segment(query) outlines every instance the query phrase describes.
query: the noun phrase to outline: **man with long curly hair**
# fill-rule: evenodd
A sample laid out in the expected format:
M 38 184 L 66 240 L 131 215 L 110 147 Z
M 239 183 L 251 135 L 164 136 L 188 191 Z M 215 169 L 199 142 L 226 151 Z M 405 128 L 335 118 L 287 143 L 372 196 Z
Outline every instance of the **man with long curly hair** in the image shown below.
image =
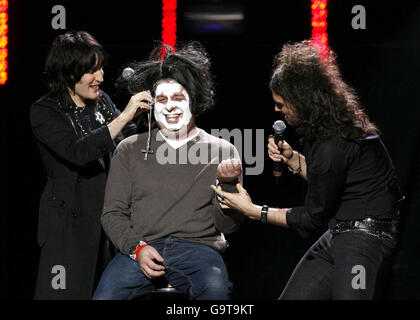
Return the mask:
M 273 137 L 269 140 L 268 153 L 271 160 L 285 163 L 294 174 L 298 174 L 309 183 L 304 206 L 282 209 L 254 205 L 246 191 L 237 183 L 239 194 L 223 193 L 222 205 L 241 211 L 250 218 L 293 229 L 304 237 L 328 224 L 328 229 L 308 251 L 298 264 L 279 299 L 374 299 L 378 273 L 383 262 L 394 251 L 397 241 L 398 203 L 401 197 L 393 166 L 387 151 L 378 135 L 378 130 L 361 109 L 355 91 L 343 81 L 337 66 L 335 55 L 331 50 L 323 57 L 318 48 L 308 40 L 299 43 L 285 45 L 275 59 L 275 65 L 270 85 L 276 109 L 283 113 L 286 121 L 301 134 L 303 141 L 303 154 L 295 150 L 284 140 L 275 145 Z M 213 187 L 220 197 L 223 192 Z
M 195 300 L 222 300 L 231 298 L 232 285 L 228 278 L 226 267 L 221 255 L 227 245 L 224 235 L 235 231 L 243 219 L 243 215 L 233 210 L 222 210 L 212 191 L 208 186 L 216 180 L 219 161 L 239 157 L 236 148 L 227 141 L 212 136 L 196 126 L 195 119 L 213 106 L 214 95 L 209 58 L 199 44 L 190 44 L 174 52 L 170 50 L 160 59 L 161 48 L 157 47 L 149 60 L 131 64 L 132 74 L 125 80 L 130 91 L 137 92 L 149 90 L 154 98 L 154 120 L 158 126 L 150 132 L 133 136 L 120 143 L 113 158 L 107 183 L 102 220 L 103 228 L 120 253 L 108 264 L 92 299 L 123 300 L 145 296 L 166 281 Z M 220 180 L 222 184 L 233 181 L 242 173 L 240 168 L 230 171 L 233 175 Z

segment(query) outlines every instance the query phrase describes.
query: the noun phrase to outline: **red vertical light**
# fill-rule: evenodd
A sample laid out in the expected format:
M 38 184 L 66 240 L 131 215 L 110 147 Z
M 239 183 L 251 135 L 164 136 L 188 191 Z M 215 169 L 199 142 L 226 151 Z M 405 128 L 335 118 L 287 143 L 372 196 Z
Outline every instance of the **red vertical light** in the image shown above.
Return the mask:
M 162 22 L 162 42 L 164 45 L 168 45 L 172 47 L 175 52 L 176 36 L 176 16 L 177 0 L 163 0 L 163 6 L 162 11 L 163 15 Z M 161 59 L 163 57 L 167 50 L 165 47 L 162 51 Z
M 7 25 L 8 19 L 7 11 L 8 5 L 8 0 L 0 0 L 0 85 L 4 85 L 7 81 L 8 77 L 7 70 L 7 59 L 8 53 L 7 49 L 8 39 L 7 35 L 8 27 L 8 23 Z
M 312 17 L 311 21 L 312 31 L 312 40 L 315 45 L 319 47 L 323 56 L 325 56 L 327 52 L 328 48 L 328 36 L 326 32 L 327 28 L 327 0 L 311 0 L 312 3 L 311 8 Z

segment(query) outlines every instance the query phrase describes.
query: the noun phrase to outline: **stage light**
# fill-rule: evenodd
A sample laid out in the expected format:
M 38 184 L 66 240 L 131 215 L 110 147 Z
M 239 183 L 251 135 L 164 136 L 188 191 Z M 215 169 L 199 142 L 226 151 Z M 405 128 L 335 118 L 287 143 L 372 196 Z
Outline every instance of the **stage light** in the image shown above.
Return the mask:
M 7 59 L 8 53 L 7 49 L 8 39 L 7 35 L 8 27 L 8 16 L 7 12 L 8 4 L 8 0 L 0 0 L 0 85 L 4 85 L 7 81 L 8 77 L 7 70 Z
M 163 15 L 162 22 L 162 44 L 170 46 L 175 52 L 176 38 L 176 31 L 177 27 L 176 22 L 176 16 L 177 0 L 163 0 L 162 15 Z M 166 54 L 167 48 L 163 48 L 161 58 Z
M 185 30 L 194 35 L 200 34 L 217 36 L 224 35 L 236 35 L 241 34 L 243 27 L 243 23 L 245 19 L 245 15 L 242 6 L 238 4 L 224 4 L 223 6 L 207 1 L 203 1 L 198 3 L 192 3 L 186 6 L 183 12 L 183 16 L 182 17 L 184 21 Z
M 327 4 L 327 0 L 311 0 L 312 3 L 311 8 L 312 17 L 311 21 L 312 31 L 312 40 L 314 45 L 318 46 L 320 50 L 323 57 L 324 57 L 328 49 L 328 36 L 326 32 L 327 28 L 327 9 L 326 11 Z

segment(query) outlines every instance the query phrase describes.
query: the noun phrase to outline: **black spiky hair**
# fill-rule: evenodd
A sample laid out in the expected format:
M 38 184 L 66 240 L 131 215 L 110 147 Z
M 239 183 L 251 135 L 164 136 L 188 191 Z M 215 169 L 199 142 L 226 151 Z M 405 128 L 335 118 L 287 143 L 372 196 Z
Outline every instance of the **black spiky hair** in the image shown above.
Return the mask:
M 121 77 L 117 80 L 119 85 L 126 86 L 131 93 L 135 93 L 148 90 L 155 96 L 155 89 L 158 81 L 164 79 L 170 79 L 174 80 L 183 86 L 187 91 L 190 97 L 190 104 L 191 112 L 195 118 L 214 107 L 214 85 L 210 69 L 210 59 L 202 46 L 197 42 L 191 42 L 174 51 L 171 47 L 158 44 L 153 50 L 148 60 L 130 63 L 127 67 L 133 68 L 134 73 L 127 77 Z M 166 50 L 162 58 L 162 50 Z

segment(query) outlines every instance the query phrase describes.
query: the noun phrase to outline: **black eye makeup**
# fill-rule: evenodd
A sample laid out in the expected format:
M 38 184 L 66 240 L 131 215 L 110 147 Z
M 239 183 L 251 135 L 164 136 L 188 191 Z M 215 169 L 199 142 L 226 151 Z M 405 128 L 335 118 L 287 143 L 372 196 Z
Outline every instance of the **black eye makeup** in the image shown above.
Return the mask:
M 158 96 L 156 99 L 157 102 L 160 103 L 165 103 L 167 102 L 167 98 L 164 96 Z
M 283 109 L 282 108 L 284 105 L 284 103 L 276 102 L 275 103 L 275 107 L 279 109 Z
M 172 99 L 177 101 L 186 100 L 186 98 L 182 95 L 177 95 L 172 98 Z

